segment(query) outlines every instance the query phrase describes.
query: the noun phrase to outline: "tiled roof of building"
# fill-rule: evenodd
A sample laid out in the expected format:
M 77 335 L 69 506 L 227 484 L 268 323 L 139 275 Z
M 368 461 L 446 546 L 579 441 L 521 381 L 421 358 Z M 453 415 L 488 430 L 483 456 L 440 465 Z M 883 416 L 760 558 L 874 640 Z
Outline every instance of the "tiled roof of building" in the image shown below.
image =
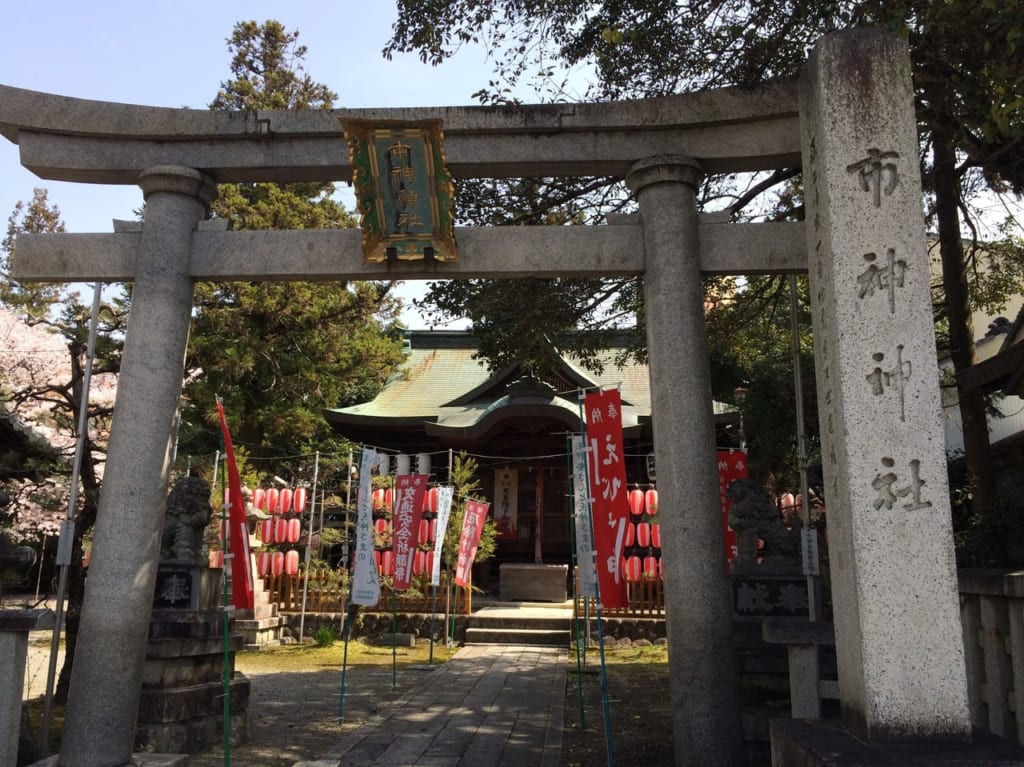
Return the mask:
M 414 331 L 408 337 L 407 358 L 374 400 L 348 407 L 325 411 L 328 420 L 337 423 L 398 423 L 431 422 L 441 426 L 460 429 L 479 423 L 497 409 L 515 406 L 546 405 L 569 415 L 577 407 L 578 393 L 586 389 L 618 386 L 623 400 L 624 427 L 650 416 L 651 404 L 648 367 L 640 363 L 615 364 L 621 349 L 607 349 L 599 355 L 604 368 L 600 374 L 586 370 L 570 357 L 563 356 L 563 367 L 543 381 L 557 397 L 553 399 L 533 391 L 518 396 L 509 392 L 509 385 L 525 375 L 518 366 L 493 373 L 489 372 L 484 361 L 476 358 L 476 345 L 472 335 L 463 331 Z M 713 406 L 716 416 L 726 409 L 717 401 Z

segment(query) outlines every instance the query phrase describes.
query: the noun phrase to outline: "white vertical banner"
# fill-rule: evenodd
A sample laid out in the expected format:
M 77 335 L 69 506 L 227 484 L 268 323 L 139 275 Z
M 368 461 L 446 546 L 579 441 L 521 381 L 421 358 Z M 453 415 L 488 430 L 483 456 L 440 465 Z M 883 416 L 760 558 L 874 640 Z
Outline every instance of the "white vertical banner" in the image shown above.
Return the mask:
M 442 486 L 438 488 L 437 500 L 434 553 L 432 565 L 431 585 L 437 587 L 440 583 L 440 576 L 441 562 L 445 536 L 450 517 L 454 489 L 449 486 Z
M 597 582 L 596 559 L 591 520 L 591 508 L 589 486 L 586 472 L 587 460 L 585 443 L 582 435 L 575 435 L 571 438 L 574 503 L 574 514 L 576 549 L 578 570 L 579 590 L 581 597 L 598 598 Z
M 365 606 L 373 606 L 377 604 L 380 594 L 379 578 L 374 556 L 371 476 L 373 467 L 378 465 L 379 456 L 373 448 L 364 448 L 361 457 L 359 477 L 359 488 L 357 496 L 356 542 L 354 570 L 352 579 L 350 603 Z

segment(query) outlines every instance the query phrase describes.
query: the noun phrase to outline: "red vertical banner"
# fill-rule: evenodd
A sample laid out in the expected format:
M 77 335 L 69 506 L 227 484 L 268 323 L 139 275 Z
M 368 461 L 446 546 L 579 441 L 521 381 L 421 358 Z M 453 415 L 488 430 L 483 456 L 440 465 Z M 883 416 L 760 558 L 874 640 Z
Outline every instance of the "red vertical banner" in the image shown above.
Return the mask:
M 420 521 L 429 475 L 423 474 L 398 475 L 395 481 L 392 524 L 393 528 L 393 547 L 395 567 L 393 578 L 393 590 L 405 590 L 410 587 Z
M 722 522 L 725 534 L 725 552 L 728 569 L 731 573 L 731 564 L 737 553 L 737 535 L 728 524 L 728 515 L 731 502 L 727 495 L 728 486 L 735 480 L 748 478 L 747 456 L 745 452 L 729 450 L 718 450 L 717 454 Z
M 216 402 L 224 441 L 228 478 L 228 499 L 229 507 L 228 524 L 231 555 L 231 570 L 232 604 L 237 609 L 254 609 L 253 583 L 249 552 L 249 535 L 239 474 L 230 434 L 221 400 L 218 397 Z
M 470 499 L 466 501 L 466 506 L 459 544 L 454 583 L 462 588 L 468 584 L 469 572 L 475 558 L 484 522 L 488 512 L 489 504 Z
M 625 575 L 622 564 L 625 535 L 629 519 L 629 510 L 623 452 L 620 392 L 616 389 L 587 393 L 584 400 L 590 489 L 592 501 L 593 525 L 601 606 L 607 608 L 628 607 L 628 598 Z

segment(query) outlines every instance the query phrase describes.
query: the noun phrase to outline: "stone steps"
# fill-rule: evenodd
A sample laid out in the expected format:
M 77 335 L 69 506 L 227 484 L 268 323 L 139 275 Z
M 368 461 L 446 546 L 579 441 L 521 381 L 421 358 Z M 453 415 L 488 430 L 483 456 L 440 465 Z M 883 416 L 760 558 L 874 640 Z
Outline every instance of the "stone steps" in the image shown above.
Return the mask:
M 466 644 L 496 644 L 570 647 L 572 633 L 571 609 L 518 607 L 510 605 L 501 607 L 483 608 L 469 617 L 464 640 Z
M 467 627 L 465 638 L 465 644 L 489 644 L 543 646 L 569 646 L 571 637 L 571 630 L 519 628 L 495 628 Z

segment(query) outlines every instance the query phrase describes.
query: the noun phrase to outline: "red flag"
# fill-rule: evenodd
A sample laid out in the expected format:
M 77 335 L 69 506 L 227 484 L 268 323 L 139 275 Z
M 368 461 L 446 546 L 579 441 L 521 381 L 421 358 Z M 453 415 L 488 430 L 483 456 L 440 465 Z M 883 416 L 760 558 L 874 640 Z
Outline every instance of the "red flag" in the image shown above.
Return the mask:
M 489 504 L 473 500 L 467 500 L 466 507 L 460 539 L 456 565 L 455 584 L 464 588 L 467 584 L 471 567 L 475 558 L 484 522 L 489 509 Z
M 625 574 L 622 567 L 625 532 L 630 517 L 624 464 L 620 392 L 616 389 L 587 393 L 584 401 L 588 455 L 590 493 L 592 500 L 594 539 L 597 555 L 598 581 L 601 605 L 606 608 L 628 607 L 628 598 Z
M 228 523 L 231 557 L 232 604 L 237 609 L 253 609 L 254 605 L 252 576 L 248 544 L 248 529 L 241 489 L 241 483 L 238 471 L 230 434 L 221 400 L 217 398 L 217 407 L 223 435 L 228 474 L 228 486 L 229 516 Z
M 393 548 L 395 563 L 392 587 L 396 590 L 407 590 L 410 586 L 424 497 L 429 476 L 424 473 L 414 475 L 399 475 L 395 482 L 395 496 L 392 521 L 393 533 Z

